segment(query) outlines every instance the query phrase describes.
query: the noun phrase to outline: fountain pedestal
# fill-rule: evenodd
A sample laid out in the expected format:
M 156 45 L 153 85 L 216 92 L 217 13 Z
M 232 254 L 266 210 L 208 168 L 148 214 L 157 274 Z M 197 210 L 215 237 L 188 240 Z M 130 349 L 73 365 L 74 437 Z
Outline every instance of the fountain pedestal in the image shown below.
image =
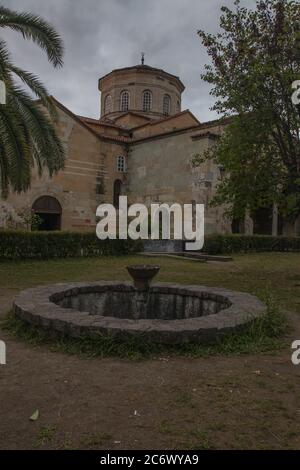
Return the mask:
M 160 266 L 152 265 L 130 265 L 132 266 L 127 266 L 127 270 L 130 275 L 133 279 L 135 288 L 140 291 L 149 290 L 151 282 L 158 273 L 160 269 Z

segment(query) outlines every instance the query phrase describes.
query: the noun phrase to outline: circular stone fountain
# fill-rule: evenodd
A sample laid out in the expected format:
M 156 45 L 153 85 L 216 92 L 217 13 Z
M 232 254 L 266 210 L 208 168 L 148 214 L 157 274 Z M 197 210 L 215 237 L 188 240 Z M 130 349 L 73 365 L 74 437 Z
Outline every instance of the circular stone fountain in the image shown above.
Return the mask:
M 169 344 L 177 344 L 191 342 L 210 342 L 227 332 L 240 328 L 265 312 L 265 305 L 253 295 L 217 288 L 194 285 L 183 285 L 167 283 L 160 283 L 150 286 L 150 281 L 159 270 L 159 266 L 132 266 L 127 268 L 134 279 L 134 285 L 128 282 L 115 282 L 107 281 L 59 284 L 25 290 L 16 297 L 13 307 L 16 316 L 30 323 L 54 333 L 73 337 L 90 336 L 101 333 L 123 338 L 130 336 L 141 336 L 147 341 Z

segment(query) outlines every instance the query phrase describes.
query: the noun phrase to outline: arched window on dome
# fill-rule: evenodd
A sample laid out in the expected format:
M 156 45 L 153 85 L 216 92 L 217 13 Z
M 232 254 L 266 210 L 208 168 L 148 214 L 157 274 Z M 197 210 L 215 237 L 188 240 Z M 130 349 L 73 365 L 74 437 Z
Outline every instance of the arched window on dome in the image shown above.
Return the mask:
M 166 94 L 163 98 L 163 113 L 166 117 L 167 116 L 170 114 L 171 103 L 171 99 L 170 96 Z
M 120 110 L 123 111 L 128 111 L 129 107 L 129 102 L 130 96 L 128 91 L 126 90 L 125 90 L 121 92 L 120 99 Z
M 107 95 L 105 98 L 104 105 L 104 114 L 107 114 L 111 112 L 112 108 L 112 99 L 111 95 Z
M 125 156 L 122 155 L 117 157 L 117 171 L 122 173 L 126 172 L 126 160 Z
M 152 107 L 152 94 L 150 90 L 145 90 L 142 95 L 142 108 L 144 112 L 150 111 Z

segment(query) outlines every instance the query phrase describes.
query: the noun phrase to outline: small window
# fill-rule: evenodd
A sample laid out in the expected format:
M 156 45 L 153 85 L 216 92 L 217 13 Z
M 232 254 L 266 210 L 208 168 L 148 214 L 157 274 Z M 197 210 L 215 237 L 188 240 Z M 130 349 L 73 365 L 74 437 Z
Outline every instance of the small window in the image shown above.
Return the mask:
M 123 111 L 128 111 L 129 107 L 129 92 L 125 90 L 126 91 L 122 91 L 120 97 L 120 110 Z
M 164 95 L 163 102 L 163 114 L 166 116 L 168 116 L 170 113 L 171 99 L 169 95 Z
M 144 112 L 150 111 L 152 107 L 152 94 L 150 90 L 146 90 L 143 92 L 142 107 Z
M 104 114 L 107 114 L 111 112 L 112 106 L 112 99 L 111 95 L 107 95 L 104 102 Z
M 117 159 L 117 171 L 122 173 L 126 172 L 126 161 L 125 156 L 118 156 Z

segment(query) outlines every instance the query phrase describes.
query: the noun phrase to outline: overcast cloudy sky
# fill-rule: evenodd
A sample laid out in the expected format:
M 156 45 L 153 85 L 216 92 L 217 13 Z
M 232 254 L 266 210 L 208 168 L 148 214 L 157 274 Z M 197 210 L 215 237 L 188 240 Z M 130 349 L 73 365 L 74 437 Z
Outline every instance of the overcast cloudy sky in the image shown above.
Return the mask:
M 54 26 L 63 38 L 65 45 L 64 69 L 55 70 L 48 64 L 45 55 L 34 45 L 25 43 L 21 36 L 13 32 L 1 31 L 1 35 L 8 41 L 15 63 L 37 74 L 47 86 L 50 93 L 75 113 L 99 118 L 99 93 L 97 87 L 97 79 L 115 68 L 134 65 L 140 62 L 140 52 L 145 51 L 145 64 L 164 69 L 180 77 L 186 87 L 183 97 L 183 109 L 189 108 L 202 122 L 214 118 L 215 114 L 208 110 L 213 102 L 209 94 L 209 87 L 200 79 L 200 74 L 208 60 L 206 53 L 196 32 L 199 28 L 215 33 L 218 29 L 221 5 L 233 6 L 234 0 L 48 0 L 0 0 L 1 5 L 21 11 L 29 11 L 40 15 Z M 252 7 L 256 4 L 255 0 L 244 0 L 243 4 Z

